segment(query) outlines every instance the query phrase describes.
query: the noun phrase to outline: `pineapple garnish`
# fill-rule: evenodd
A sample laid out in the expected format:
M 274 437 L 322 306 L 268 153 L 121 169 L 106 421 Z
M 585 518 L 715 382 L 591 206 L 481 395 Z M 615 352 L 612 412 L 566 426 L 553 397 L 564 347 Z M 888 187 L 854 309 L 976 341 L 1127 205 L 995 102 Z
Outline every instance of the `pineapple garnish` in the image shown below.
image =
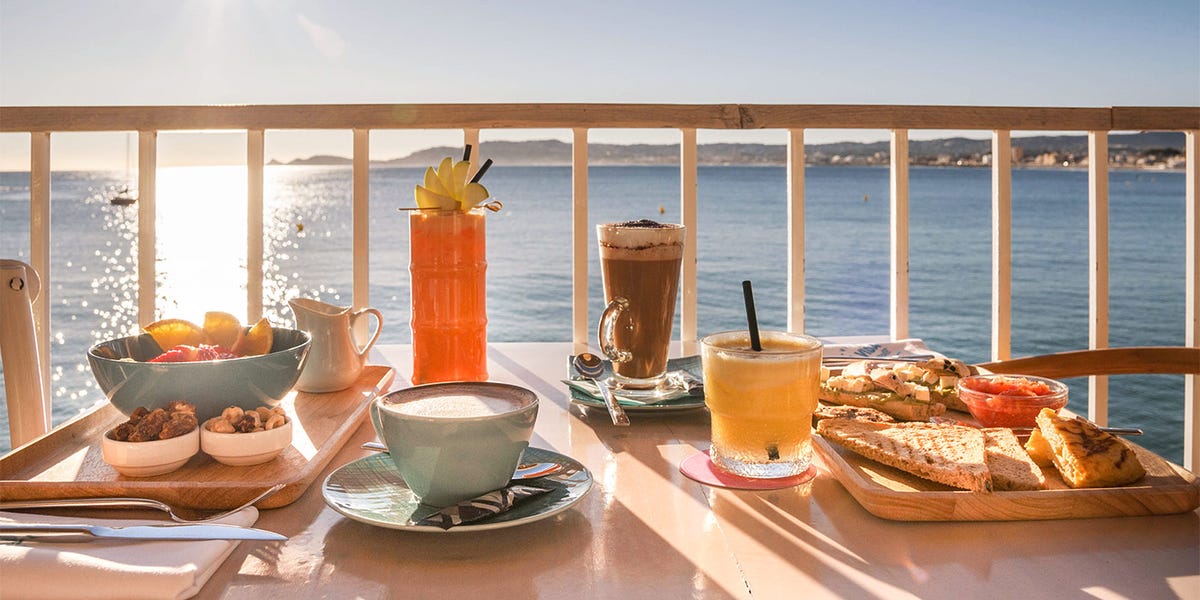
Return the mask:
M 469 144 L 464 154 L 464 160 L 456 162 L 449 157 L 444 158 L 436 169 L 430 166 L 425 172 L 423 184 L 415 186 L 415 197 L 418 208 L 423 209 L 468 211 L 482 204 L 489 196 L 489 191 L 478 181 L 491 163 L 490 158 L 472 178 L 468 179 L 471 172 L 470 149 Z

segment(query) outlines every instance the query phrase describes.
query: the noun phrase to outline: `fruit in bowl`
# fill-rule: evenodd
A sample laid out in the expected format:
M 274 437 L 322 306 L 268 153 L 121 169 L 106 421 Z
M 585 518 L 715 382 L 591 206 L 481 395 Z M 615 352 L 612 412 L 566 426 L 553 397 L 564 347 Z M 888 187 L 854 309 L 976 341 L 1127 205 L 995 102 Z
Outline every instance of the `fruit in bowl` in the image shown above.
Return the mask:
M 1041 409 L 1048 408 L 1057 411 L 1066 406 L 1068 399 L 1068 387 L 1057 380 L 1028 375 L 988 374 L 969 376 L 959 380 L 957 387 L 960 399 L 966 404 L 971 414 L 983 427 L 1036 428 L 1036 419 Z
M 160 408 L 175 400 L 185 400 L 196 406 L 196 416 L 201 423 L 219 415 L 225 407 L 232 405 L 251 410 L 259 406 L 272 407 L 284 398 L 297 381 L 311 342 L 309 334 L 299 330 L 256 326 L 244 329 L 239 327 L 230 353 L 262 352 L 228 358 L 182 362 L 149 362 L 181 346 L 201 347 L 211 339 L 205 329 L 190 324 L 153 327 L 160 322 L 147 327 L 145 333 L 102 342 L 91 347 L 87 354 L 92 371 L 101 389 L 116 408 L 128 417 L 137 407 Z
M 146 326 L 143 331 L 151 336 L 164 351 L 148 362 L 194 362 L 260 355 L 270 351 L 273 339 L 272 327 L 267 319 L 263 318 L 250 328 L 243 330 L 239 320 L 231 314 L 217 311 L 206 312 L 203 328 L 183 319 L 163 319 Z

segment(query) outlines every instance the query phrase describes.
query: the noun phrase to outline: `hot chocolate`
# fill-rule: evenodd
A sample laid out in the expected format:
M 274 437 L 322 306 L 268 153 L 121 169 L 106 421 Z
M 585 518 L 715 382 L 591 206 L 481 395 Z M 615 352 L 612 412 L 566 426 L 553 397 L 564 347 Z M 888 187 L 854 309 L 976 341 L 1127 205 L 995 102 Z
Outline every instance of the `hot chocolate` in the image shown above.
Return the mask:
M 685 233 L 684 226 L 644 220 L 598 226 L 599 251 L 606 299 L 610 305 L 601 321 L 601 346 L 614 362 L 617 383 L 623 387 L 636 388 L 656 387 L 665 373 L 667 357 L 673 324 Z M 617 360 L 608 350 L 609 345 L 624 360 Z M 611 340 L 606 340 L 605 330 L 611 330 Z

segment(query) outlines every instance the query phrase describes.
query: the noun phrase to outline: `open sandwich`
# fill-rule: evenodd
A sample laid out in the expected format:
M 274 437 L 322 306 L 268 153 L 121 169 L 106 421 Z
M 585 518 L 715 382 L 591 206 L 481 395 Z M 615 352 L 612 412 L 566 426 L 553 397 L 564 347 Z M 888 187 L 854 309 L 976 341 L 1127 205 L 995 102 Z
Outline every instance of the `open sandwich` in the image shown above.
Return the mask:
M 958 396 L 956 386 L 959 378 L 974 374 L 974 369 L 960 360 L 948 358 L 936 358 L 916 363 L 909 362 L 859 361 L 846 365 L 839 374 L 822 378 L 818 397 L 825 402 L 876 409 L 900 420 L 909 421 L 928 421 L 931 417 L 943 415 L 947 409 L 968 412 L 967 407 Z

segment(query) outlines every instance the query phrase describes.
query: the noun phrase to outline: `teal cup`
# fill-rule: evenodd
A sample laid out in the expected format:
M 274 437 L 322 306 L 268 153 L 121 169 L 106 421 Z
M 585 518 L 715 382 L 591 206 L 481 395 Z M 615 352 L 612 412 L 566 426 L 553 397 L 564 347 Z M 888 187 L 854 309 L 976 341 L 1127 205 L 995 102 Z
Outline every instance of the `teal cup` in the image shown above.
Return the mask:
M 411 491 L 425 504 L 439 507 L 451 505 L 507 486 L 531 438 L 538 410 L 538 398 L 534 392 L 518 386 L 494 382 L 448 382 L 416 386 L 392 392 L 373 401 L 369 407 L 373 425 L 401 476 Z

